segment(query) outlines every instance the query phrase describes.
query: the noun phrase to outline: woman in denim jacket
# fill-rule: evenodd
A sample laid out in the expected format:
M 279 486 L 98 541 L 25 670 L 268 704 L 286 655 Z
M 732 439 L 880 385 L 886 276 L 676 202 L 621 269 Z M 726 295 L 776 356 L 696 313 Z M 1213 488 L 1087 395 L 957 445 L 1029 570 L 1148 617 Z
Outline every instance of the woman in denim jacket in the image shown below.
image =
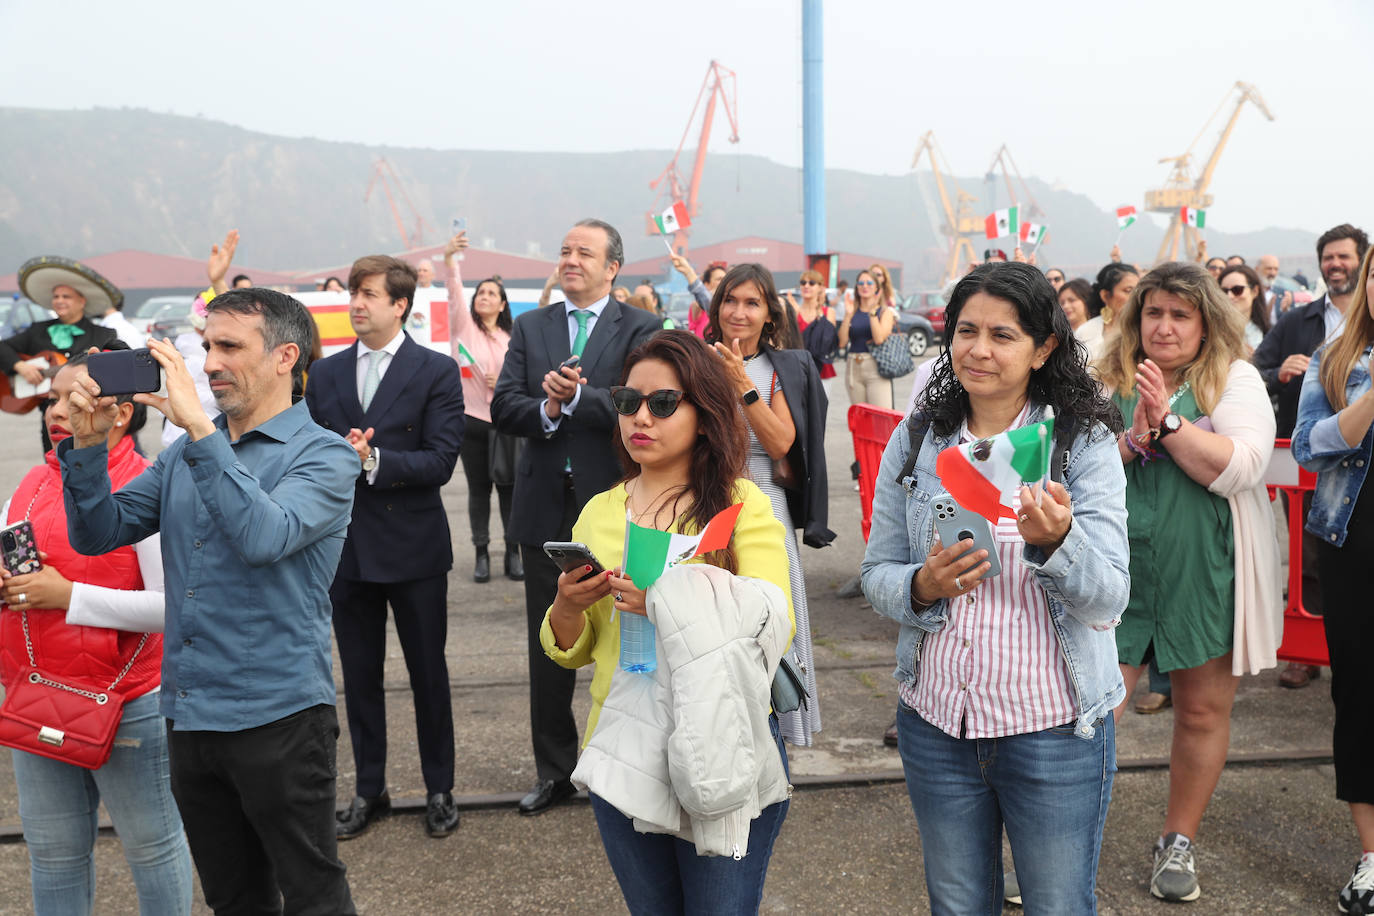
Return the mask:
M 874 499 L 871 536 L 862 568 L 864 592 L 877 611 L 901 624 L 897 650 L 899 747 L 920 832 L 932 913 L 1002 912 L 1001 832 L 1007 828 L 1027 913 L 1093 913 L 1096 869 L 1115 767 L 1113 708 L 1125 696 L 1112 633 L 1129 595 L 1124 476 L 1114 441 L 1122 420 L 1087 374 L 1084 349 L 1076 342 L 1048 281 L 1031 265 L 1013 262 L 980 266 L 956 286 L 946 316 L 951 339 L 912 418 L 897 428 L 883 456 Z M 1018 517 L 998 523 L 993 543 L 1003 567 L 999 576 L 985 579 L 987 550 L 970 551 L 969 539 L 946 548 L 936 540 L 930 502 L 944 489 L 934 469 L 943 448 L 1038 421 L 1054 408 L 1058 463 L 1040 505 L 1038 488 L 1021 487 L 1011 498 Z M 911 423 L 925 429 L 914 465 L 909 462 Z
M 1306 529 L 1322 540 L 1318 558 L 1325 613 L 1323 618 L 1332 672 L 1332 696 L 1336 711 L 1333 742 L 1337 797 L 1349 803 L 1363 852 L 1350 881 L 1339 894 L 1338 907 L 1342 913 L 1374 914 L 1374 770 L 1368 761 L 1374 748 L 1374 688 L 1365 668 L 1374 643 L 1374 617 L 1369 606 L 1370 562 L 1374 555 L 1374 488 L 1367 473 L 1374 458 L 1374 389 L 1371 385 L 1371 352 L 1374 347 L 1374 279 L 1371 274 L 1374 248 L 1365 254 L 1342 334 L 1314 355 L 1304 376 L 1292 446 L 1294 457 L 1304 467 L 1319 474 Z

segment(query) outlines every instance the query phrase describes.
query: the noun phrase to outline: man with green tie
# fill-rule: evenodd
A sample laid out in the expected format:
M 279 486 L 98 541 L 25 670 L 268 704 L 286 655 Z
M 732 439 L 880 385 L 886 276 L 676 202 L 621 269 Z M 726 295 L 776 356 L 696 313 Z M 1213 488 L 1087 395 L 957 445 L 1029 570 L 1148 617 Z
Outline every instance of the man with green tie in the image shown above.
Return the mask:
M 618 423 L 607 389 L 620 383 L 627 354 L 661 328 L 655 315 L 615 302 L 609 295 L 624 260 L 621 235 L 607 222 L 590 218 L 577 223 L 564 237 L 559 256 L 558 278 L 565 300 L 517 317 L 491 407 L 493 425 L 500 431 L 527 439 L 517 470 L 508 537 L 520 544 L 524 563 L 530 679 L 530 714 L 537 783 L 518 805 L 522 814 L 537 815 L 574 794 L 569 778 L 577 760 L 577 728 L 571 707 L 576 672 L 559 667 L 546 657 L 539 641 L 539 628 L 556 594 L 559 569 L 542 551 L 544 541 L 569 540 L 573 523 L 590 497 L 613 486 L 621 474 L 611 439 Z M 577 367 L 562 366 L 572 355 L 581 359 Z

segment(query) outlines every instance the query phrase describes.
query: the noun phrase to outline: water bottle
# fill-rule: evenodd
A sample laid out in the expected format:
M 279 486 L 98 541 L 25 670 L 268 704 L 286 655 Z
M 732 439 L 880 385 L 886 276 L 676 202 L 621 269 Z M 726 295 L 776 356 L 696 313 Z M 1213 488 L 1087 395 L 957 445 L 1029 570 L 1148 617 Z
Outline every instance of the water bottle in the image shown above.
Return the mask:
M 620 638 L 620 666 L 622 670 L 635 673 L 650 673 L 655 672 L 657 665 L 655 640 L 656 636 L 654 624 L 644 615 L 632 613 L 619 612 Z

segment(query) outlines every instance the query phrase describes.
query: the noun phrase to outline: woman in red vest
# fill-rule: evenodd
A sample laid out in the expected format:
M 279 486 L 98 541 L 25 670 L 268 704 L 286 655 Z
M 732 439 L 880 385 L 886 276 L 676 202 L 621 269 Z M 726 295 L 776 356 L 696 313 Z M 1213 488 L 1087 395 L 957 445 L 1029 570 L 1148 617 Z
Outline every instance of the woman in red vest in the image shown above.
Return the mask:
M 0 678 L 9 692 L 23 668 L 34 667 L 57 681 L 110 683 L 129 665 L 114 690 L 127 698 L 110 758 L 96 771 L 17 749 L 11 752 L 29 858 L 35 914 L 92 912 L 94 901 L 94 853 L 98 806 L 103 799 L 123 845 L 144 914 L 190 914 L 191 872 L 188 848 L 171 790 L 165 725 L 158 712 L 164 604 L 158 537 L 96 557 L 81 556 L 70 545 L 56 445 L 71 434 L 67 400 L 82 357 L 76 358 L 55 375 L 43 419 L 55 448 L 25 477 L 4 509 L 5 525 L 29 520 L 44 567 L 37 572 L 17 575 L 4 568 L 0 625 Z M 119 489 L 150 464 L 134 450 L 134 436 L 146 417 L 144 406 L 123 402 L 108 442 L 108 468 L 113 488 Z

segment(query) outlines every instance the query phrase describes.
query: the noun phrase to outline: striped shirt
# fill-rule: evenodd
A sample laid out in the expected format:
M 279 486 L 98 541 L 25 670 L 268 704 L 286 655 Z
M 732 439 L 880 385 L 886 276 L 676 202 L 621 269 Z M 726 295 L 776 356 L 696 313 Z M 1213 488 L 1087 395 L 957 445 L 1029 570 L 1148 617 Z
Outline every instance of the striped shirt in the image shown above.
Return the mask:
M 1014 518 L 1002 518 L 995 528 L 994 541 L 1003 572 L 956 598 L 949 599 L 949 619 L 942 631 L 925 636 L 916 683 L 900 687 L 900 699 L 927 721 L 952 737 L 991 738 L 1028 733 L 1072 722 L 1077 714 L 1075 693 L 1050 615 L 1047 597 L 1032 571 L 1020 561 L 1024 545 Z M 973 441 L 965 426 L 960 433 L 960 442 Z M 1019 512 L 1019 497 L 1013 496 L 1012 506 Z

